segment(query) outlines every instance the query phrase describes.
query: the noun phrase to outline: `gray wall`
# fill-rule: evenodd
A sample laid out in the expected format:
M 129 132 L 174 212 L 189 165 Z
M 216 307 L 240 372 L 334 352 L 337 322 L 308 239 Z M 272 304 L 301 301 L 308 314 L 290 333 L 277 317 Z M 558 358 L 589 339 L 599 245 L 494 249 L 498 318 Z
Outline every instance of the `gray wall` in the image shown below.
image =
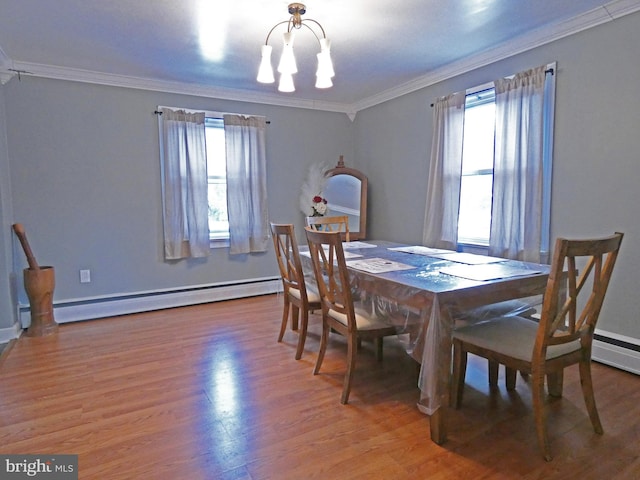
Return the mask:
M 15 281 L 15 277 L 12 273 L 11 227 L 12 223 L 11 210 L 11 191 L 6 132 L 6 120 L 4 87 L 0 85 L 0 228 L 0 329 L 11 327 L 15 321 L 15 316 L 11 294 L 14 290 L 11 285 Z
M 22 80 L 12 79 L 4 88 L 5 95 L 9 160 L 13 206 L 12 220 L 24 224 L 39 264 L 54 265 L 56 270 L 55 301 L 64 301 L 277 276 L 277 266 L 271 249 L 265 254 L 230 256 L 227 248 L 215 249 L 209 258 L 168 263 L 163 260 L 159 158 L 157 117 L 152 112 L 160 105 L 265 115 L 271 123 L 268 128 L 267 141 L 269 209 L 272 220 L 303 225 L 303 215 L 298 208 L 299 190 L 310 164 L 322 161 L 336 163 L 340 154 L 353 159 L 351 123 L 345 114 L 234 102 L 23 76 Z M 16 241 L 13 249 L 19 273 L 27 262 Z M 79 284 L 79 269 L 91 269 L 92 283 Z M 20 301 L 27 303 L 26 296 L 21 290 Z
M 637 287 L 640 283 L 640 99 L 638 89 L 640 78 L 640 14 L 636 13 L 412 93 L 358 113 L 354 133 L 357 165 L 368 174 L 370 181 L 369 233 L 372 238 L 393 235 L 394 239 L 409 243 L 421 242 L 432 127 L 431 104 L 436 97 L 471 87 L 535 66 L 557 61 L 557 77 L 551 237 L 565 236 L 574 237 L 605 235 L 617 231 L 626 232 L 621 254 L 603 310 L 599 327 L 604 330 L 640 340 L 640 328 Z

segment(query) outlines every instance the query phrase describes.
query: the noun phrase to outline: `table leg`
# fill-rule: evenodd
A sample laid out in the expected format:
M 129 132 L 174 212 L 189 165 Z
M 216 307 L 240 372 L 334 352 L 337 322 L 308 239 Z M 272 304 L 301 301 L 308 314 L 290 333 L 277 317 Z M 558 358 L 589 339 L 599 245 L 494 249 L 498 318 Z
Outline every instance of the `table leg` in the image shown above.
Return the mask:
M 446 408 L 441 405 L 430 417 L 430 429 L 431 439 L 435 444 L 441 445 L 445 443 L 446 439 L 445 416 L 445 412 Z
M 437 375 L 435 379 L 437 383 L 437 391 L 436 396 L 440 404 L 430 417 L 430 431 L 432 441 L 440 446 L 446 442 L 446 412 L 449 407 L 452 370 L 452 337 L 453 321 L 449 313 L 449 309 L 445 304 L 441 304 L 437 296 L 433 303 L 428 334 L 429 333 L 433 336 L 432 341 L 436 345 L 434 351 L 436 358 L 432 359 L 432 365 L 436 365 Z

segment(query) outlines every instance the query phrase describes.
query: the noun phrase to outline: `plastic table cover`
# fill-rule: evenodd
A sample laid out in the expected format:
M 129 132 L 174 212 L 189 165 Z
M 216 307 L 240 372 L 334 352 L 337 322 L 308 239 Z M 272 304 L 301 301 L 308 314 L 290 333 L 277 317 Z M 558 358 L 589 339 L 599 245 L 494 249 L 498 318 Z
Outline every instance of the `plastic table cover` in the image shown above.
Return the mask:
M 349 268 L 355 309 L 376 314 L 397 327 L 398 336 L 407 352 L 421 365 L 418 384 L 421 393 L 417 408 L 431 416 L 441 406 L 449 404 L 449 389 L 451 370 L 452 331 L 456 326 L 485 320 L 496 316 L 533 314 L 541 301 L 549 270 L 549 266 L 504 259 L 475 258 L 465 255 L 448 254 L 423 247 L 416 248 L 387 241 L 368 240 L 361 242 L 344 243 L 345 258 Z M 307 245 L 302 245 L 300 251 L 307 284 L 313 289 L 316 285 Z

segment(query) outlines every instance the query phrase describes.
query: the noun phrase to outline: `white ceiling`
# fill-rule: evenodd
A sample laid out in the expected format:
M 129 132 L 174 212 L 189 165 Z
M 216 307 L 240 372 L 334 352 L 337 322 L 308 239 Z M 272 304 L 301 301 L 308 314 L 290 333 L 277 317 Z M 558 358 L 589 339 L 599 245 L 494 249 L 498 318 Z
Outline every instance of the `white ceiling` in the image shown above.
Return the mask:
M 0 80 L 5 83 L 19 70 L 38 76 L 144 88 L 355 113 L 360 109 L 468 70 L 639 10 L 640 0 L 415 0 L 306 0 L 306 18 L 313 18 L 321 23 L 332 43 L 332 54 L 336 75 L 333 88 L 319 91 L 313 87 L 318 43 L 310 32 L 303 30 L 297 35 L 295 49 L 299 72 L 296 76 L 296 93 L 278 93 L 276 85 L 258 84 L 255 79 L 260 58 L 260 48 L 273 25 L 289 17 L 286 0 L 0 0 Z M 201 39 L 207 35 L 220 41 L 223 46 L 217 58 L 207 57 Z M 281 50 L 281 30 L 276 30 L 269 43 L 274 46 L 274 64 Z

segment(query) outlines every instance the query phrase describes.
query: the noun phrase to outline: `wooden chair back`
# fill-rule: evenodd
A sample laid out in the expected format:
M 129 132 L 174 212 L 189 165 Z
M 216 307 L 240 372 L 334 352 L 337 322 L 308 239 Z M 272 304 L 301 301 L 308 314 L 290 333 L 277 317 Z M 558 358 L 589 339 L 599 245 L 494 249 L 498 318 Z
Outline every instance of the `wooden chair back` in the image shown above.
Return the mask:
M 300 290 L 300 294 L 306 299 L 307 295 L 303 272 L 299 254 L 298 246 L 295 237 L 294 228 L 293 224 L 280 224 L 270 223 L 273 242 L 280 274 L 282 279 L 285 294 L 287 294 L 289 289 L 293 289 Z
M 540 324 L 533 354 L 532 363 L 543 364 L 546 358 L 548 347 L 570 343 L 579 340 L 583 351 L 590 356 L 594 332 L 623 237 L 623 233 L 616 233 L 603 239 L 571 240 L 560 238 L 556 241 L 552 266 L 543 301 Z
M 306 217 L 306 226 L 316 231 L 335 232 L 341 232 L 341 239 L 345 241 L 350 241 L 350 237 L 348 220 L 348 216 L 340 216 Z
M 317 231 L 310 227 L 306 227 L 306 234 L 315 275 L 321 299 L 323 314 L 331 310 L 346 316 L 348 331 L 353 333 L 356 329 L 355 317 L 352 294 L 350 286 L 349 276 L 343 251 L 340 231 Z

